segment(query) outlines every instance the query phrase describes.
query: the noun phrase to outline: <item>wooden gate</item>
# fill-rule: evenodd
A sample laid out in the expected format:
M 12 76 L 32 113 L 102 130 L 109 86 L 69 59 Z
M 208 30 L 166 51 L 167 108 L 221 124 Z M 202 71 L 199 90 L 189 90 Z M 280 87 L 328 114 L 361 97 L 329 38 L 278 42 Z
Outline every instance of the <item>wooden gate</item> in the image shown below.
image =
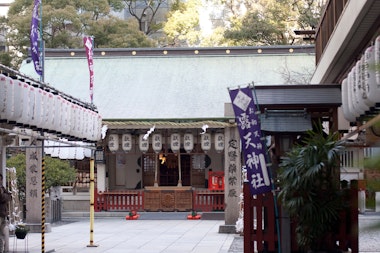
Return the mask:
M 269 193 L 252 196 L 249 187 L 249 183 L 245 182 L 243 187 L 244 201 L 244 253 L 261 252 L 276 252 L 280 248 L 282 252 L 289 252 L 279 245 L 290 245 L 291 252 L 300 252 L 296 242 L 295 221 L 291 221 L 290 229 L 290 238 L 283 235 L 278 236 L 276 220 L 277 219 L 279 225 L 286 224 L 281 221 L 289 217 L 282 217 L 281 212 L 276 218 L 273 194 Z M 351 205 L 340 213 L 340 225 L 338 229 L 339 232 L 334 236 L 339 249 L 345 251 L 350 248 L 352 253 L 358 253 L 358 185 L 356 180 L 352 180 L 350 186 L 346 191 L 347 202 Z M 284 238 L 289 238 L 289 241 L 284 241 Z

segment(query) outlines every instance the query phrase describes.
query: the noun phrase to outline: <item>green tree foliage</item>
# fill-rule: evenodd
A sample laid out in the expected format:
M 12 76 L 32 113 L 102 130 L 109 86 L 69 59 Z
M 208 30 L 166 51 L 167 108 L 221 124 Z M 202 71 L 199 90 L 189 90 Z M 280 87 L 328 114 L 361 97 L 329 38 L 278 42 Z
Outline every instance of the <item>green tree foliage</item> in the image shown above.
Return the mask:
M 296 221 L 296 232 L 298 245 L 302 248 L 308 250 L 330 250 L 334 246 L 334 242 L 328 239 L 337 227 L 337 223 L 339 219 L 339 212 L 344 206 L 339 179 L 340 174 L 339 165 L 340 154 L 344 149 L 343 142 L 338 140 L 339 136 L 338 133 L 326 135 L 320 126 L 313 131 L 309 131 L 301 144 L 295 146 L 282 160 L 280 166 L 282 171 L 280 172 L 279 177 L 281 188 L 279 195 L 279 199 L 284 207 L 288 212 L 291 218 Z
M 164 27 L 165 32 L 171 41 L 171 45 L 226 46 L 247 46 L 268 45 L 303 44 L 303 39 L 295 34 L 294 30 L 310 30 L 315 28 L 319 20 L 320 14 L 323 8 L 324 0 L 257 0 L 253 1 L 239 0 L 204 0 L 202 1 L 189 1 L 176 3 L 169 14 L 168 21 Z M 199 18 L 200 14 L 204 15 L 207 13 L 208 17 L 202 17 L 208 19 L 212 28 L 212 32 L 207 34 L 200 29 L 200 22 L 194 19 Z M 202 14 L 199 10 L 203 10 Z M 203 11 L 207 9 L 208 12 Z
M 168 14 L 168 20 L 163 28 L 164 32 L 166 33 L 169 45 L 174 46 L 194 46 L 199 44 L 200 40 L 199 15 L 199 6 L 201 6 L 201 0 L 190 0 L 186 2 L 177 1 L 172 7 L 172 11 Z
M 75 180 L 76 176 L 76 171 L 74 167 L 71 167 L 68 161 L 61 160 L 57 158 L 53 158 L 49 156 L 45 156 L 45 180 L 46 190 L 48 190 L 52 187 L 57 186 L 64 185 Z M 9 168 L 15 167 L 16 169 L 17 182 L 20 193 L 25 193 L 26 185 L 26 158 L 25 154 L 21 153 L 7 159 L 6 166 Z
M 46 48 L 83 48 L 83 42 L 82 38 L 85 36 L 95 36 L 95 47 L 153 47 L 155 43 L 138 30 L 138 26 L 135 22 L 119 19 L 112 15 L 111 10 L 120 11 L 123 6 L 121 0 L 114 0 L 110 1 L 104 0 L 42 0 L 42 16 L 43 38 Z M 24 57 L 27 55 L 27 48 L 30 47 L 30 25 L 32 14 L 33 0 L 15 0 L 11 5 L 9 9 L 7 22 L 8 32 L 8 45 L 15 49 L 15 51 L 23 53 Z
M 231 28 L 226 31 L 225 36 L 243 45 L 266 45 L 285 44 L 302 43 L 302 40 L 297 40 L 294 30 L 309 30 L 315 28 L 318 21 L 322 6 L 319 0 L 283 0 L 279 1 L 275 0 L 256 0 L 255 4 L 251 4 L 245 15 L 240 18 L 235 16 L 231 21 Z

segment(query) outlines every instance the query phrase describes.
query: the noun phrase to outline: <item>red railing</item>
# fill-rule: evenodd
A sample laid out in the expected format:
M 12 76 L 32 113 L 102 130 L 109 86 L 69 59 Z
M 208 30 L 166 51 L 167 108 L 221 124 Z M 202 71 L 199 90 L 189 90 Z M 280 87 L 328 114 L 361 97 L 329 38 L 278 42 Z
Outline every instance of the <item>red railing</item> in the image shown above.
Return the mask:
M 96 212 L 105 211 L 131 211 L 129 210 L 144 211 L 146 208 L 144 197 L 144 190 L 129 190 L 127 191 L 119 191 L 99 192 L 95 191 L 94 199 L 95 199 L 94 209 Z M 189 201 L 189 209 L 195 210 L 199 212 L 224 211 L 225 206 L 224 197 L 224 191 L 213 191 L 205 189 L 206 190 L 193 190 L 193 202 Z
M 257 251 L 260 252 L 267 250 L 274 252 L 278 241 L 275 221 L 276 221 L 274 201 L 273 195 L 271 192 L 254 196 L 250 193 L 249 184 L 245 183 L 243 188 L 244 198 L 244 253 L 254 252 L 254 246 L 256 242 Z
M 224 197 L 224 191 L 202 190 L 194 190 L 193 193 L 193 210 L 199 211 L 201 212 L 220 211 L 224 211 L 225 206 Z
M 274 251 L 278 246 L 278 241 L 276 219 L 279 219 L 280 225 L 284 224 L 282 219 L 288 219 L 288 217 L 282 217 L 280 212 L 276 218 L 273 194 L 269 193 L 252 196 L 249 187 L 249 183 L 244 183 L 243 194 L 244 192 L 244 253 L 254 252 L 256 244 L 257 252 L 270 251 Z M 345 251 L 350 248 L 353 253 L 358 253 L 358 186 L 357 181 L 351 181 L 351 188 L 346 190 L 346 198 L 350 205 L 348 208 L 341 212 L 340 217 L 340 225 L 337 233 L 333 235 L 336 242 L 338 241 L 339 249 Z M 289 230 L 290 236 L 282 234 L 281 245 L 286 245 L 288 247 L 287 253 L 291 248 L 291 252 L 299 252 L 298 246 L 296 241 L 295 224 L 296 221 L 292 221 Z M 285 232 L 285 226 L 279 229 Z M 279 206 L 278 210 L 282 210 Z
M 98 193 L 95 190 L 95 204 L 94 211 L 128 211 L 133 210 L 140 211 L 144 210 L 144 191 L 124 191 L 116 192 L 112 191 L 110 192 Z

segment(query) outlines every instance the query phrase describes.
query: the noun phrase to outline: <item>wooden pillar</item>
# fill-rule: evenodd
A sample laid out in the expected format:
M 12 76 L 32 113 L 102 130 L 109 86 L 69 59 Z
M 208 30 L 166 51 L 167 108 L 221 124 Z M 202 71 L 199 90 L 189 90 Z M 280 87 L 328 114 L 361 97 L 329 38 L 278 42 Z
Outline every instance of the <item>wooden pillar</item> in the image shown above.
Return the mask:
M 244 182 L 243 185 L 244 208 L 244 253 L 249 253 L 254 252 L 254 244 L 252 238 L 251 240 L 251 235 L 253 231 L 253 219 L 252 200 L 252 196 L 250 192 L 249 183 L 250 182 Z
M 159 161 L 158 156 L 160 154 L 156 153 L 155 158 L 155 174 L 154 183 L 154 187 L 158 187 L 158 165 Z
M 180 151 L 177 152 L 178 156 L 178 172 L 179 174 L 178 185 L 176 186 L 181 187 L 182 187 L 182 181 L 181 166 L 181 156 Z

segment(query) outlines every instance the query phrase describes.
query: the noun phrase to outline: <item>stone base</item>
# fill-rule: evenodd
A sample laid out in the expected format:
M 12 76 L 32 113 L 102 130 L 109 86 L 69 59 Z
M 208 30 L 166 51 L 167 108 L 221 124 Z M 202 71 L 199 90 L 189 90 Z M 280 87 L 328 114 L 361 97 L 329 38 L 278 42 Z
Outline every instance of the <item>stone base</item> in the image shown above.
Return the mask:
M 220 225 L 219 228 L 219 233 L 235 234 L 237 234 L 235 225 Z
M 225 220 L 225 216 L 224 212 L 203 212 L 202 215 L 202 220 Z
M 39 223 L 27 223 L 27 225 L 29 228 L 30 229 L 29 232 L 34 233 L 41 233 L 41 224 Z M 49 223 L 45 223 L 45 233 L 47 233 L 51 232 L 51 224 Z

